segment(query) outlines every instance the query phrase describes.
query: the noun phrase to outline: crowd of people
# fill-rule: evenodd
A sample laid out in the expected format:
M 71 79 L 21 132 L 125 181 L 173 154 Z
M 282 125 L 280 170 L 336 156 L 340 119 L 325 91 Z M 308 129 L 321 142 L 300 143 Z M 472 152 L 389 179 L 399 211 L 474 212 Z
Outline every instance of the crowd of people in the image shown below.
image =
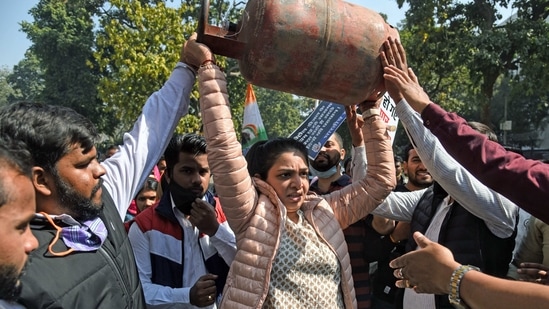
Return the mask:
M 289 137 L 256 142 L 244 156 L 233 125 L 225 76 L 207 45 L 196 43 L 196 33 L 183 44 L 179 60 L 165 85 L 149 97 L 132 129 L 123 136 L 123 144 L 109 148 L 105 160 L 99 161 L 96 146 L 99 134 L 90 120 L 68 108 L 29 102 L 13 103 L 0 110 L 0 308 L 443 308 L 544 308 L 549 301 L 549 253 L 543 240 L 548 233 L 549 211 L 538 202 L 549 196 L 549 165 L 504 150 L 488 126 L 467 121 L 431 102 L 407 63 L 405 50 L 399 41 L 389 37 L 380 55 L 387 92 L 397 104 L 396 112 L 412 143 L 401 156 L 395 156 L 387 127 L 380 115 L 380 99 L 345 107 L 353 152 L 345 162 L 345 145 L 337 133 L 330 137 L 314 160 L 310 160 L 305 145 Z M 188 112 L 191 89 L 198 79 L 203 134 L 172 134 L 179 119 Z M 519 207 L 533 214 L 523 240 L 516 246 Z

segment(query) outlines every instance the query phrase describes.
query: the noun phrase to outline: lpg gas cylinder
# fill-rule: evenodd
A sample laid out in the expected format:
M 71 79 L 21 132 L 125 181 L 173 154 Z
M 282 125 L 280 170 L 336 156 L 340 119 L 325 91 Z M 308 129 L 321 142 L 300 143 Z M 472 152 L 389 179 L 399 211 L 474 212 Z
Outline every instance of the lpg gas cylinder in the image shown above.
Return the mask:
M 213 53 L 238 59 L 240 72 L 247 81 L 255 85 L 317 99 L 348 105 L 356 104 L 366 100 L 373 100 L 384 91 L 380 53 L 388 37 L 398 38 L 398 31 L 386 23 L 378 13 L 363 7 L 339 0 L 249 0 L 235 29 L 210 25 L 207 23 L 209 0 L 203 0 L 201 15 L 199 19 L 198 40 L 209 46 Z

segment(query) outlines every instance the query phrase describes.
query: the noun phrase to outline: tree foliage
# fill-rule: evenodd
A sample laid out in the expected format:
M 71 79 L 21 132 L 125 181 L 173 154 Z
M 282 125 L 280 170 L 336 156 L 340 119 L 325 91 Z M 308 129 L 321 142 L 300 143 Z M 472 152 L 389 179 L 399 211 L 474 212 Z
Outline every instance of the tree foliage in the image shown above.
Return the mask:
M 16 94 L 16 90 L 10 84 L 8 80 L 8 78 L 11 73 L 10 69 L 6 67 L 1 67 L 0 70 L 0 107 L 8 104 L 9 100 L 9 97 L 13 96 Z
M 30 14 L 34 18 L 34 22 L 22 22 L 22 29 L 32 42 L 31 51 L 37 58 L 43 71 L 43 81 L 44 87 L 40 99 L 46 103 L 67 106 L 87 116 L 101 128 L 105 129 L 113 126 L 112 118 L 106 113 L 101 102 L 97 96 L 97 85 L 99 77 L 92 56 L 94 45 L 94 26 L 93 17 L 98 7 L 102 5 L 103 1 L 75 0 L 70 1 L 52 0 L 40 0 L 38 4 L 30 10 Z
M 8 81 L 14 88 L 14 93 L 8 98 L 9 102 L 20 101 L 40 101 L 41 96 L 44 89 L 44 75 L 40 66 L 40 62 L 37 58 L 31 51 L 27 51 L 24 59 L 14 66 L 13 71 L 8 77 Z
M 184 41 L 184 35 L 190 35 L 195 26 L 191 23 L 182 23 L 184 12 L 187 8 L 184 4 L 181 8 L 169 8 L 162 2 L 155 4 L 142 3 L 137 1 L 112 0 L 100 20 L 101 30 L 97 37 L 97 50 L 95 54 L 102 75 L 99 85 L 99 95 L 109 110 L 113 111 L 125 126 L 130 126 L 140 113 L 143 105 L 150 94 L 159 89 L 168 78 L 179 57 L 181 47 Z M 197 120 L 188 119 L 187 124 L 196 129 Z
M 288 136 L 299 126 L 312 110 L 314 104 L 314 100 L 308 98 L 295 96 L 291 94 L 274 90 L 253 86 L 261 116 L 269 138 L 284 137 Z M 237 68 L 237 62 L 231 59 L 228 66 L 233 68 L 233 72 L 228 72 L 227 78 L 229 95 L 233 120 L 238 137 L 242 127 L 243 114 L 247 82 L 236 72 Z
M 269 138 L 284 137 L 288 137 L 303 121 L 314 106 L 314 100 L 303 97 L 297 97 L 288 93 L 257 87 L 256 94 L 263 121 Z
M 112 0 L 105 9 L 100 20 L 101 30 L 97 37 L 97 49 L 95 56 L 101 70 L 102 76 L 99 86 L 100 97 L 126 126 L 130 125 L 138 115 L 144 102 L 150 94 L 160 88 L 167 79 L 179 57 L 181 46 L 196 28 L 200 1 L 185 1 L 177 5 L 168 5 L 162 1 L 149 2 L 143 1 Z M 256 88 L 259 104 L 268 133 L 272 136 L 287 136 L 293 127 L 297 127 L 302 119 L 299 108 L 304 100 L 295 98 L 290 94 Z M 246 87 L 246 82 L 238 75 L 238 64 L 236 60 L 217 57 L 216 62 L 226 71 L 228 82 L 228 89 L 232 112 L 236 130 L 240 132 Z M 201 127 L 197 87 L 192 90 L 189 114 L 182 119 L 177 130 L 181 132 L 199 132 Z M 210 11 L 210 23 L 216 25 L 229 18 L 238 19 L 236 5 L 223 1 L 212 1 Z
M 159 89 L 169 77 L 172 70 L 179 59 L 181 48 L 185 41 L 196 29 L 200 5 L 200 0 L 189 0 L 176 4 L 160 1 L 140 1 L 112 0 L 105 9 L 100 19 L 101 30 L 97 38 L 97 49 L 95 56 L 101 70 L 102 76 L 99 86 L 99 94 L 109 110 L 113 111 L 125 126 L 130 126 L 139 114 L 142 106 L 150 94 Z M 182 119 L 177 129 L 178 132 L 199 132 L 201 124 L 199 116 L 198 92 L 196 86 L 191 93 L 189 114 Z M 228 2 L 216 0 L 211 2 L 210 19 L 211 24 L 220 23 L 226 16 L 229 6 Z M 221 67 L 226 67 L 226 60 L 219 56 L 216 63 Z
M 424 87 L 433 99 L 449 109 L 491 125 L 502 121 L 494 111 L 496 94 L 503 78 L 510 78 L 512 90 L 507 95 L 511 105 L 525 96 L 540 98 L 523 106 L 523 110 L 538 111 L 547 104 L 547 96 L 548 72 L 540 68 L 549 60 L 549 30 L 547 20 L 549 13 L 549 4 L 546 0 L 526 1 L 516 1 L 512 4 L 517 13 L 515 17 L 505 20 L 500 13 L 500 8 L 511 4 L 506 0 L 477 0 L 473 1 L 429 0 L 396 0 L 400 6 L 406 1 L 409 5 L 401 35 L 409 56 L 409 60 Z M 541 117 L 530 118 L 537 123 L 547 113 L 541 113 Z

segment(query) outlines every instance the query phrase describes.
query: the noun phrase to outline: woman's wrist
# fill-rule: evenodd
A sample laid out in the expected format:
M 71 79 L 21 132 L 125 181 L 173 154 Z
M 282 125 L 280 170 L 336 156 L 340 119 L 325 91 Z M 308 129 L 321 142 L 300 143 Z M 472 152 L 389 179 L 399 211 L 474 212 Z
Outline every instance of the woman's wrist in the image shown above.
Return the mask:
M 359 107 L 362 113 L 366 110 L 374 108 L 379 108 L 378 104 L 377 106 L 377 101 L 364 101 L 360 103 L 359 102 Z
M 198 70 L 198 73 L 205 71 L 203 70 L 218 68 L 218 67 L 215 62 L 214 62 L 210 60 L 206 60 L 208 61 L 204 61 L 200 66 Z
M 210 65 L 216 65 L 216 64 L 215 60 L 210 59 L 206 59 L 208 60 L 204 60 L 201 64 L 200 67 Z
M 380 114 L 380 109 L 378 108 L 368 108 L 370 109 L 362 110 L 362 118 L 365 119 L 372 117 L 377 115 L 378 117 Z

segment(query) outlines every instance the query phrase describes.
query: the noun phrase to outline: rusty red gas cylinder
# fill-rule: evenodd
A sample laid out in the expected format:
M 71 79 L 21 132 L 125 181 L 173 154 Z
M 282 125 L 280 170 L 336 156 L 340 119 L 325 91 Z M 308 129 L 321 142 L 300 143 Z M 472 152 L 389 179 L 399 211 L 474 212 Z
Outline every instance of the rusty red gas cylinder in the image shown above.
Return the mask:
M 384 21 L 378 13 L 363 7 L 339 0 L 270 0 L 249 0 L 237 26 L 233 31 L 207 24 L 209 0 L 203 0 L 198 32 L 198 40 L 208 45 L 214 53 L 238 59 L 241 74 L 249 82 L 255 85 L 303 96 L 349 105 L 356 104 L 368 99 L 373 99 L 384 90 L 380 53 L 384 41 L 390 36 L 398 38 L 398 32 Z

